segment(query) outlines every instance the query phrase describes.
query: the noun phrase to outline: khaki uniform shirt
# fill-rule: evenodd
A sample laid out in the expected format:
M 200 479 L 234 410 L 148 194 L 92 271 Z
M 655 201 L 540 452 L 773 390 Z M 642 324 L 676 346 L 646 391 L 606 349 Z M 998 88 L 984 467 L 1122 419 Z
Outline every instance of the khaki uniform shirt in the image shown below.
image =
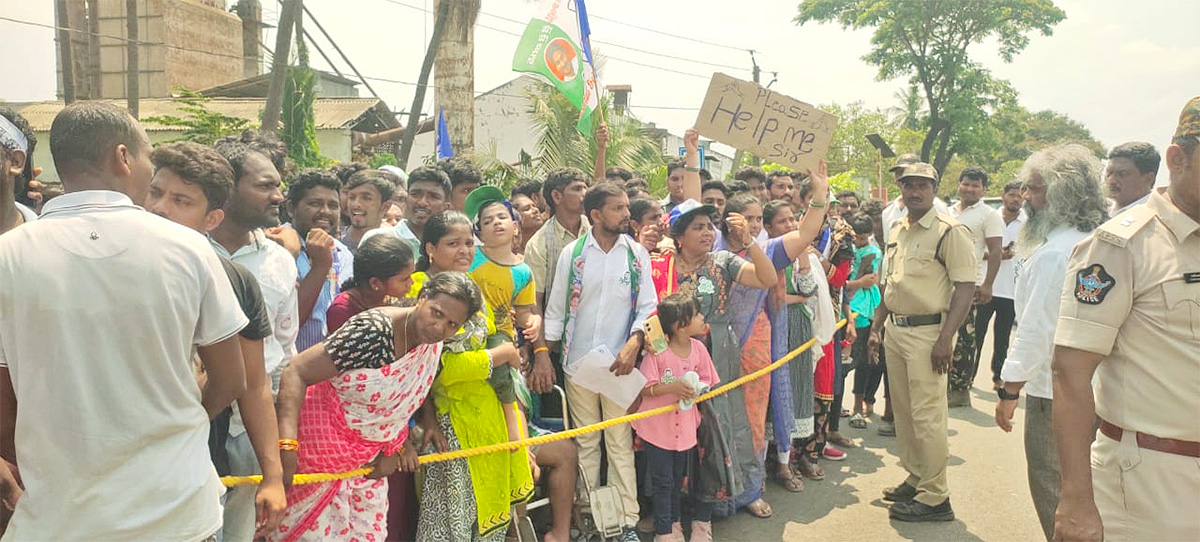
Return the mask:
M 551 217 L 530 239 L 526 246 L 524 262 L 531 268 L 535 283 L 536 292 L 546 294 L 550 293 L 558 258 L 565 246 L 590 231 L 590 224 L 586 218 L 582 218 L 578 236 L 565 229 L 557 219 Z
M 1200 441 L 1200 424 L 1196 419 L 1196 395 L 1200 387 L 1200 274 L 1200 225 L 1182 212 L 1164 195 L 1155 192 L 1145 205 L 1133 208 L 1103 225 L 1076 247 L 1067 270 L 1054 344 L 1106 356 L 1097 371 L 1096 412 L 1102 419 L 1124 428 L 1164 438 Z
M 889 234 L 885 254 L 886 266 L 884 302 L 890 312 L 902 315 L 920 315 L 941 314 L 949 309 L 954 283 L 965 282 L 975 284 L 978 264 L 970 231 L 954 219 L 931 210 L 915 223 L 909 223 L 907 218 L 895 221 Z M 939 239 L 943 239 L 939 251 Z

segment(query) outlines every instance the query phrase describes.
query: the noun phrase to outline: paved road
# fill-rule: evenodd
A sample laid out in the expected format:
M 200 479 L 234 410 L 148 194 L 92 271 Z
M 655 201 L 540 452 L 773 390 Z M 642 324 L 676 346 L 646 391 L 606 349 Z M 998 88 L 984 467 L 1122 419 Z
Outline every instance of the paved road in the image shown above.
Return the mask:
M 774 481 L 768 481 L 767 499 L 775 510 L 772 519 L 758 519 L 744 513 L 714 524 L 715 539 L 725 541 L 812 541 L 837 542 L 863 540 L 1028 541 L 1044 540 L 1028 492 L 1022 439 L 1023 407 L 1016 412 L 1014 432 L 1008 435 L 995 426 L 993 417 L 996 395 L 991 391 L 990 372 L 985 365 L 979 372 L 970 408 L 951 408 L 949 424 L 950 458 L 948 476 L 956 518 L 954 522 L 913 524 L 889 520 L 886 504 L 881 498 L 882 489 L 901 483 L 906 476 L 895 455 L 895 439 L 876 434 L 877 415 L 867 429 L 849 428 L 842 419 L 842 433 L 859 442 L 859 448 L 848 450 L 848 459 L 841 462 L 822 461 L 827 478 L 822 481 L 806 480 L 804 492 L 792 495 Z M 990 344 L 981 358 L 990 363 Z M 851 401 L 848 397 L 844 406 L 849 407 Z

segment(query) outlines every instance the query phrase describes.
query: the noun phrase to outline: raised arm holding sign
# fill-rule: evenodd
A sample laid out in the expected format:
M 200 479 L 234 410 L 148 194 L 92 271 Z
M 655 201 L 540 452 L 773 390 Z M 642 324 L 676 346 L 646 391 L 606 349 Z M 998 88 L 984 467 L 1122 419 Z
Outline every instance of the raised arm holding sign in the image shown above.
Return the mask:
M 816 170 L 819 162 L 825 158 L 838 122 L 837 117 L 807 104 L 765 88 L 755 83 L 741 80 L 715 72 L 697 119 L 696 129 L 703 135 L 797 171 Z

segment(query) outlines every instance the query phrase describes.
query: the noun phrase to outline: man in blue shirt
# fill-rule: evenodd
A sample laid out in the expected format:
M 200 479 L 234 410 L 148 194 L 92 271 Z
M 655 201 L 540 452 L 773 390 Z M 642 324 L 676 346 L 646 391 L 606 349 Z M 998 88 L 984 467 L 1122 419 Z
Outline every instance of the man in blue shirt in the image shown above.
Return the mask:
M 342 283 L 353 276 L 353 256 L 350 250 L 335 237 L 340 212 L 339 181 L 331 171 L 324 169 L 308 169 L 301 172 L 291 184 L 287 201 L 287 210 L 293 221 L 291 225 L 302 241 L 303 249 L 296 259 L 299 280 L 298 289 L 300 327 L 296 342 L 297 351 L 302 351 L 322 341 L 330 330 L 326 329 L 326 311 L 340 291 Z

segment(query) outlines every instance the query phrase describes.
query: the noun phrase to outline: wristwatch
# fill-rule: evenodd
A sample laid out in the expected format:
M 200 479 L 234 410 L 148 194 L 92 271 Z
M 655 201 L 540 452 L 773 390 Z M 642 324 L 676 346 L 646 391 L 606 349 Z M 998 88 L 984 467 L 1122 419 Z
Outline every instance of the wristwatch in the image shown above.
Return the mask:
M 1010 393 L 1002 386 L 996 390 L 1000 400 L 1018 400 L 1020 395 L 1019 392 L 1015 393 Z

